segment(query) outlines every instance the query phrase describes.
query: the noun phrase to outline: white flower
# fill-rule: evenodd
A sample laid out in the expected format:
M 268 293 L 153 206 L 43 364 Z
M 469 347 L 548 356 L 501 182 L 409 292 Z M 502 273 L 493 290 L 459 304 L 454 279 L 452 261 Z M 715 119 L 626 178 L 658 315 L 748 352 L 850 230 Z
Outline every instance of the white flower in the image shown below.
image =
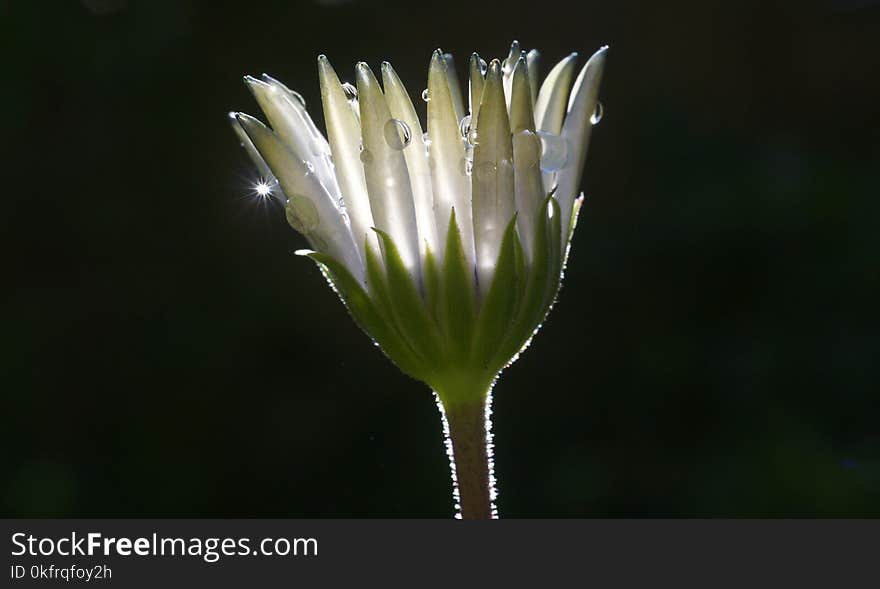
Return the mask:
M 381 64 L 382 85 L 363 61 L 356 66 L 356 86 L 342 83 L 324 55 L 317 58 L 327 135 L 321 134 L 309 115 L 301 96 L 273 78 L 244 78 L 273 129 L 246 114 L 230 113 L 232 125 L 264 179 L 263 193 L 277 181 L 290 225 L 306 237 L 313 249 L 301 252 L 317 261 L 359 324 L 401 369 L 431 385 L 442 399 L 485 394 L 492 381 L 530 339 L 555 298 L 581 198 L 576 199 L 591 129 L 601 109 L 597 96 L 607 48 L 603 47 L 588 60 L 571 86 L 577 55 L 572 53 L 553 68 L 538 89 L 537 51 L 521 52 L 515 41 L 506 60 L 486 63 L 475 54 L 470 58 L 468 100 L 462 97 L 451 56 L 437 49 L 431 57 L 427 90 L 427 133 L 405 88 L 388 62 Z
M 307 238 L 313 249 L 299 252 L 314 259 L 358 323 L 403 371 L 428 384 L 436 392 L 442 412 L 460 517 L 483 518 L 497 516 L 488 422 L 490 390 L 497 376 L 530 341 L 555 299 L 582 197 L 576 199 L 592 125 L 601 115 L 598 93 L 607 47 L 603 47 L 588 60 L 571 86 L 577 55 L 567 56 L 550 71 L 538 90 L 537 51 L 522 52 L 515 41 L 507 58 L 487 64 L 474 53 L 469 62 L 469 93 L 464 101 L 450 54 L 433 52 L 426 90 L 427 130 L 424 134 L 415 106 L 389 63 L 382 63 L 382 86 L 365 63 L 356 65 L 356 86 L 342 83 L 324 55 L 317 58 L 327 137 L 316 128 L 300 95 L 270 77 L 245 79 L 273 129 L 242 113 L 230 113 L 233 128 L 262 176 L 256 194 L 272 195 L 285 204 L 288 223 Z

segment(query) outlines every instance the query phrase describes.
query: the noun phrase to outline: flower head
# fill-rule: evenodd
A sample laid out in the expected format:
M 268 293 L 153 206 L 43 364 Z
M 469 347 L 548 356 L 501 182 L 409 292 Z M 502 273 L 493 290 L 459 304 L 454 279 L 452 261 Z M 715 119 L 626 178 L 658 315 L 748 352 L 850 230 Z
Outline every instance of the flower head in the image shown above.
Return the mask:
M 315 260 L 358 324 L 403 371 L 431 386 L 446 404 L 463 397 L 485 394 L 500 371 L 527 345 L 555 299 L 582 196 L 576 199 L 591 129 L 599 111 L 597 96 L 607 48 L 600 49 L 586 62 L 572 86 L 577 56 L 573 53 L 557 64 L 538 87 L 537 51 L 523 52 L 515 41 L 507 58 L 487 63 L 474 53 L 469 60 L 469 90 L 466 97 L 461 92 L 451 56 L 438 50 L 431 57 L 427 87 L 422 96 L 427 103 L 427 130 L 423 128 L 413 102 L 389 62 L 381 65 L 381 84 L 366 63 L 356 64 L 355 85 L 342 83 L 324 55 L 317 58 L 327 137 L 316 128 L 300 95 L 269 76 L 244 78 L 272 128 L 247 115 L 231 112 L 230 122 L 267 185 L 278 189 L 266 193 L 284 201 L 288 223 L 310 242 L 312 249 L 298 252 Z

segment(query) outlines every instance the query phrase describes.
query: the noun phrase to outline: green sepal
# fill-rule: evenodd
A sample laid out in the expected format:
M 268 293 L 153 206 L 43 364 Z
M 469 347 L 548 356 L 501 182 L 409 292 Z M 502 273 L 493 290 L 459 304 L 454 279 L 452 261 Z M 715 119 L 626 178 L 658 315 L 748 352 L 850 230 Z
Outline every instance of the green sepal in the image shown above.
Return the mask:
M 431 320 L 418 289 L 414 283 L 409 271 L 406 267 L 392 238 L 382 230 L 372 228 L 382 241 L 388 289 L 388 302 L 401 333 L 409 344 L 432 366 L 441 357 L 442 349 L 435 323 Z
M 436 258 L 430 248 L 426 248 L 424 259 L 423 272 L 426 302 L 429 311 L 434 321 L 439 323 L 440 312 L 439 308 L 441 296 L 440 291 L 441 287 L 440 272 Z
M 372 339 L 378 344 L 387 357 L 405 373 L 420 380 L 425 373 L 425 366 L 412 352 L 390 323 L 385 320 L 379 310 L 364 289 L 345 266 L 329 255 L 317 252 L 303 253 L 315 262 L 341 300 L 358 326 Z
M 510 328 L 492 362 L 503 367 L 515 356 L 531 337 L 546 312 L 546 295 L 549 283 L 554 280 L 552 274 L 557 265 L 553 259 L 553 252 L 559 250 L 559 246 L 553 244 L 551 233 L 552 225 L 547 208 L 552 206 L 551 201 L 555 202 L 550 193 L 545 199 L 535 224 L 534 255 L 523 290 L 522 299 Z M 555 238 L 556 244 L 561 243 L 558 232 Z M 555 212 L 558 216 L 558 204 Z M 555 279 L 558 284 L 558 275 Z
M 369 240 L 366 240 L 365 254 L 366 268 L 366 283 L 373 302 L 382 315 L 385 320 L 390 323 L 394 322 L 393 312 L 391 308 L 387 282 L 385 272 L 381 261 L 377 256 L 375 250 L 370 245 Z
M 469 356 L 473 333 L 475 316 L 474 283 L 473 271 L 467 263 L 461 241 L 461 236 L 453 207 L 447 231 L 445 255 L 441 272 L 442 277 L 441 284 L 440 324 L 446 326 L 445 338 L 447 350 L 454 364 L 464 360 Z
M 579 219 L 579 214 L 585 198 L 582 196 L 574 200 L 571 220 L 567 238 L 563 245 L 562 258 L 562 271 L 565 268 L 570 251 L 571 244 L 576 226 Z
M 544 307 L 539 317 L 538 322 L 543 320 L 554 301 L 560 285 L 562 267 L 561 216 L 560 208 L 557 200 L 551 196 L 548 205 L 548 249 L 549 259 L 548 266 L 550 270 L 547 281 L 544 297 Z
M 516 307 L 522 271 L 518 273 L 517 248 L 521 248 L 516 230 L 516 214 L 505 229 L 496 265 L 495 273 L 489 290 L 482 302 L 477 323 L 472 354 L 479 367 L 483 369 L 501 368 L 489 364 L 505 334 Z

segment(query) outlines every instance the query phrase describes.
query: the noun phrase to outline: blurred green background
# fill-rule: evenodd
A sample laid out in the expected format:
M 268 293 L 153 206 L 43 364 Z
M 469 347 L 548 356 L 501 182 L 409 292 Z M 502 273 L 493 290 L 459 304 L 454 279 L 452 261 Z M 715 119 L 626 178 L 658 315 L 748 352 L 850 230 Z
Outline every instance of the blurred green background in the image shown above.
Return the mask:
M 255 174 L 225 121 L 229 109 L 259 114 L 240 76 L 268 72 L 302 93 L 321 124 L 315 57 L 322 51 L 350 78 L 355 61 L 391 60 L 413 95 L 422 90 L 430 51 L 439 45 L 463 61 L 471 51 L 502 57 L 513 38 L 544 53 L 544 70 L 573 49 L 585 54 L 611 43 L 602 93 L 606 116 L 594 131 L 583 187 L 587 195 L 559 302 L 531 348 L 503 376 L 495 390 L 496 467 L 502 516 L 880 516 L 880 366 L 878 362 L 880 217 L 880 3 L 862 0 L 703 2 L 697 0 L 593 2 L 407 2 L 345 1 L 16 0 L 0 2 L 2 214 L 2 349 L 0 353 L 0 511 L 7 516 L 303 516 L 447 517 L 451 514 L 450 483 L 436 408 L 427 389 L 401 375 L 353 324 L 312 263 L 291 255 L 306 242 L 287 227 L 280 210 L 258 206 L 249 192 Z

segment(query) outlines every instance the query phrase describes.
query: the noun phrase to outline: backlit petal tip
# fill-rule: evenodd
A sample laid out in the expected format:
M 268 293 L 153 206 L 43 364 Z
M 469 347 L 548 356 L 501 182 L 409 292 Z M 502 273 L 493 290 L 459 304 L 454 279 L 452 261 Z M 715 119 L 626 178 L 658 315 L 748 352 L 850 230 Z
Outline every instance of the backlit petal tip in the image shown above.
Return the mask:
M 285 107 L 294 113 L 294 124 L 304 128 L 307 141 L 305 151 L 310 154 L 310 158 L 316 166 L 323 182 L 330 192 L 338 197 L 342 196 L 338 185 L 333 167 L 330 146 L 322 132 L 318 129 L 306 108 L 303 96 L 268 74 L 264 73 L 261 76 L 262 81 L 269 85 L 284 99 Z
M 444 53 L 442 57 L 446 67 L 446 73 L 451 95 L 455 109 L 456 116 L 459 120 L 465 115 L 463 98 L 457 72 L 452 54 L 448 53 Z
M 255 85 L 261 85 L 268 86 L 268 84 L 262 80 L 261 80 L 250 75 L 246 75 L 242 77 L 242 82 L 250 89 Z
M 560 133 L 567 108 L 569 93 L 578 55 L 577 53 L 571 53 L 554 66 L 548 74 L 541 86 L 535 106 L 535 116 L 537 129 L 555 134 Z
M 228 113 L 228 119 L 233 130 L 242 146 L 256 168 L 261 178 L 265 181 L 270 183 L 275 181 L 274 176 L 269 167 L 242 126 L 238 116 L 246 116 L 242 113 L 233 111 Z M 283 205 L 283 199 L 273 193 L 282 203 Z
M 335 179 L 327 161 L 318 156 L 320 144 L 316 144 L 317 138 L 312 129 L 313 125 L 299 99 L 292 96 L 286 88 L 246 75 L 244 80 L 275 132 L 289 150 L 299 158 L 311 162 L 319 178 L 327 188 L 335 190 Z
M 598 84 L 600 83 L 606 57 L 610 47 L 609 45 L 604 45 L 591 56 L 581 70 L 572 88 L 567 107 L 567 112 L 571 111 L 577 98 L 579 92 L 586 91 L 592 94 L 598 95 Z
M 537 93 L 539 86 L 539 75 L 540 53 L 535 49 L 531 49 L 526 55 L 530 88 L 531 92 L 531 99 L 533 108 L 537 98 Z
M 285 93 L 296 98 L 297 102 L 304 107 L 305 105 L 305 101 L 302 95 L 298 92 L 291 89 L 283 83 L 265 72 L 261 74 L 261 79 L 265 82 L 273 86 L 278 88 Z
M 481 99 L 485 78 L 486 63 L 476 52 L 471 55 L 469 62 L 469 97 L 470 113 L 472 117 L 472 121 L 475 121 L 478 115 L 479 105 Z
M 604 46 L 592 55 L 580 72 L 574 84 L 568 103 L 568 109 L 562 129 L 562 136 L 568 145 L 569 155 L 567 165 L 558 173 L 558 199 L 564 227 L 570 222 L 575 194 L 579 191 L 579 186 L 586 158 L 589 141 L 593 126 L 591 118 L 597 107 L 599 89 L 608 47 Z M 567 240 L 568 236 L 566 232 L 563 236 L 563 241 Z
M 530 82 L 526 60 L 523 55 L 517 62 L 512 75 L 510 95 L 510 127 L 512 133 L 527 130 L 534 131 L 535 127 L 531 96 Z
M 507 63 L 512 65 L 514 62 L 520 55 L 522 51 L 518 40 L 513 40 L 509 49 L 508 57 L 504 61 Z

